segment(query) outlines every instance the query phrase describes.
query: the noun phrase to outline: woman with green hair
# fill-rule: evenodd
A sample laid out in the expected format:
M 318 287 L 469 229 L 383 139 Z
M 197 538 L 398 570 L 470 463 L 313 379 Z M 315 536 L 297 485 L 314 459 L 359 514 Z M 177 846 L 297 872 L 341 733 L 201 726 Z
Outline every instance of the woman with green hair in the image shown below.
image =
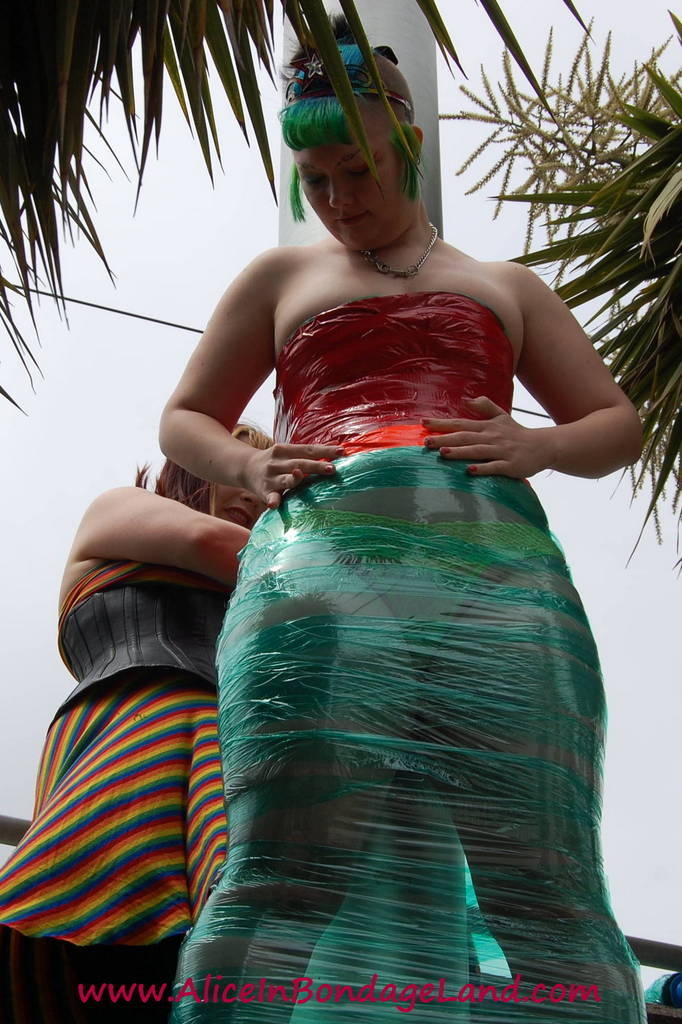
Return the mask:
M 413 159 L 421 141 L 408 87 L 389 48 L 375 48 L 376 63 L 403 134 L 396 133 L 346 26 L 337 26 L 337 38 L 359 105 L 379 178 L 374 178 L 340 111 L 318 54 L 300 52 L 290 63 L 282 122 L 285 141 L 294 150 L 293 209 L 303 215 L 302 193 L 329 233 L 316 245 L 275 249 L 256 259 L 227 290 L 163 415 L 161 441 L 166 454 L 204 478 L 248 486 L 270 506 L 252 533 L 218 646 L 220 735 L 231 829 L 227 867 L 184 945 L 174 993 L 173 1021 L 248 1024 L 371 1022 L 414 1010 L 418 1022 L 642 1024 L 645 1014 L 634 958 L 613 919 L 600 860 L 599 829 L 605 712 L 598 658 L 582 604 L 528 478 L 546 468 L 593 478 L 635 461 L 642 441 L 637 416 L 568 310 L 540 280 L 518 264 L 480 262 L 438 239 L 419 194 Z M 267 451 L 236 451 L 228 430 L 273 366 L 277 369 L 275 445 Z M 557 425 L 527 430 L 510 417 L 514 372 L 547 410 Z

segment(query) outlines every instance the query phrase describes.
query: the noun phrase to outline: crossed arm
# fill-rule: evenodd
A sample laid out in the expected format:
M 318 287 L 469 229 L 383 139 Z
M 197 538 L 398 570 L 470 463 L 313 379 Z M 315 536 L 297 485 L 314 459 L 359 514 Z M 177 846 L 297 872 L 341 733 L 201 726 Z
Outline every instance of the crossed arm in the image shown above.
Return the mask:
M 228 584 L 236 582 L 238 568 L 237 553 L 248 541 L 249 531 L 241 526 L 194 510 L 178 502 L 136 487 L 123 487 L 111 490 L 99 496 L 88 508 L 77 531 L 65 568 L 60 601 L 93 560 L 130 560 L 171 566 L 200 573 Z

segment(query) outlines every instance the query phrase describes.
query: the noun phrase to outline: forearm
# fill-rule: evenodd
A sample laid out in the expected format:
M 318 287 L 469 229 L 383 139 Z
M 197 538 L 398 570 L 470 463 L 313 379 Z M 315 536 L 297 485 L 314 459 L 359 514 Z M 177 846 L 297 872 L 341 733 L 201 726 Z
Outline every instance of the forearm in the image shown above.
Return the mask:
M 541 429 L 545 433 L 548 444 L 548 456 L 547 467 L 571 475 L 589 478 L 599 478 L 635 462 L 641 453 L 642 441 L 641 423 L 633 407 L 624 404 L 595 411 L 576 421 Z
M 200 478 L 216 483 L 245 487 L 246 467 L 253 449 L 234 438 L 228 429 L 211 416 L 192 410 L 177 408 L 165 409 L 162 416 L 160 430 L 160 447 L 165 455 Z
M 241 526 L 187 509 L 192 514 L 183 525 L 182 531 L 160 529 L 157 538 L 143 535 L 124 543 L 116 557 L 174 567 L 207 576 L 229 585 L 235 585 L 238 571 L 237 553 L 248 543 L 250 531 Z
M 247 543 L 250 535 L 249 531 L 237 525 L 214 519 L 210 519 L 191 532 L 181 547 L 174 562 L 180 568 L 184 568 L 218 580 L 232 586 L 236 581 L 238 570 L 237 554 Z

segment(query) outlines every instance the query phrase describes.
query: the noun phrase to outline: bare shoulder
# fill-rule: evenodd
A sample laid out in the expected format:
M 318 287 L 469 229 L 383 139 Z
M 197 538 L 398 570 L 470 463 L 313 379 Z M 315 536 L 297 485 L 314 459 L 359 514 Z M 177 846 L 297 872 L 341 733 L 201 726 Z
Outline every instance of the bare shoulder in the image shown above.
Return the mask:
M 477 262 L 481 279 L 492 295 L 497 296 L 497 309 L 518 337 L 520 357 L 519 368 L 538 343 L 549 344 L 548 331 L 553 337 L 571 335 L 574 341 L 589 344 L 581 328 L 566 305 L 551 287 L 536 273 L 520 263 L 508 261 Z
M 83 575 L 106 560 L 91 550 L 90 538 L 101 528 L 101 524 L 116 518 L 122 514 L 126 516 L 136 508 L 149 507 L 145 498 L 158 497 L 142 488 L 133 486 L 123 486 L 103 492 L 92 501 L 86 510 L 77 529 L 66 563 L 61 584 L 59 601 L 60 605 L 69 591 Z
M 298 325 L 322 310 L 334 307 L 358 295 L 367 294 L 367 287 L 356 282 L 357 273 L 346 249 L 333 240 L 323 239 L 317 243 L 283 248 L 285 267 L 280 277 L 280 287 L 274 315 L 275 335 L 275 351 L 279 353 L 290 334 Z
M 270 301 L 270 308 L 274 309 L 282 292 L 286 288 L 292 277 L 303 269 L 310 260 L 308 246 L 279 246 L 264 251 L 254 258 L 235 279 L 228 292 L 235 288 L 241 289 L 257 290 L 262 299 Z
M 501 261 L 489 264 L 492 274 L 515 295 L 524 312 L 532 312 L 535 303 L 542 301 L 550 302 L 556 307 L 565 305 L 550 285 L 535 271 L 518 262 L 510 261 Z
M 192 510 L 178 502 L 137 486 L 122 486 L 105 491 L 95 498 L 87 508 L 80 522 L 73 545 L 72 554 L 82 558 L 92 557 L 100 553 L 91 548 L 92 538 L 101 536 L 103 528 L 115 535 L 138 522 L 146 524 L 157 520 L 161 517 L 184 520 L 193 516 Z
M 475 261 L 481 272 L 491 283 L 504 290 L 510 299 L 517 303 L 522 313 L 528 303 L 537 300 L 538 296 L 554 297 L 555 301 L 559 301 L 552 290 L 542 279 L 538 274 L 518 262 L 510 261 L 495 261 L 485 262 Z
M 523 319 L 524 347 L 528 353 L 539 344 L 550 345 L 560 343 L 565 344 L 568 338 L 575 345 L 582 347 L 591 347 L 589 340 L 569 308 L 552 287 L 547 284 L 539 274 L 519 263 L 509 261 L 490 264 L 490 272 L 518 307 Z
M 275 320 L 282 297 L 289 294 L 297 281 L 305 277 L 306 269 L 314 260 L 309 251 L 313 246 L 282 246 L 266 250 L 253 259 L 234 279 L 223 294 L 210 320 L 205 335 L 210 345 L 212 339 L 218 339 L 219 344 L 231 336 L 240 341 L 245 349 L 253 351 L 254 340 L 260 343 L 271 352 Z
M 220 298 L 176 388 L 168 403 L 164 417 L 173 408 L 187 408 L 199 411 L 226 425 L 235 422 L 253 394 L 274 367 L 274 319 L 280 293 L 285 289 L 290 272 L 291 252 L 287 249 L 273 248 L 261 253 L 246 266 L 229 285 Z
M 160 502 L 166 503 L 169 499 L 163 498 L 159 495 L 142 487 L 130 485 L 113 488 L 103 492 L 94 499 L 86 510 L 82 522 L 91 516 L 112 511 L 116 509 L 138 507 L 154 505 Z
M 275 246 L 260 253 L 247 265 L 243 273 L 254 276 L 284 273 L 291 260 L 296 257 L 300 247 L 294 246 Z
M 178 504 L 149 491 L 142 487 L 132 486 L 122 486 L 105 491 L 96 497 L 87 508 L 81 520 L 76 533 L 69 560 L 80 560 L 95 557 L 95 552 L 90 549 L 91 537 L 101 532 L 103 523 L 111 524 L 114 531 L 122 523 L 128 522 L 138 514 L 147 516 L 149 512 L 164 506 L 174 506 Z
M 293 285 L 299 276 L 318 266 L 321 260 L 325 264 L 341 251 L 345 253 L 333 240 L 323 239 L 316 242 L 300 245 L 281 246 L 265 252 L 255 259 L 253 265 L 261 263 L 275 273 L 279 284 L 285 289 L 289 286 Z

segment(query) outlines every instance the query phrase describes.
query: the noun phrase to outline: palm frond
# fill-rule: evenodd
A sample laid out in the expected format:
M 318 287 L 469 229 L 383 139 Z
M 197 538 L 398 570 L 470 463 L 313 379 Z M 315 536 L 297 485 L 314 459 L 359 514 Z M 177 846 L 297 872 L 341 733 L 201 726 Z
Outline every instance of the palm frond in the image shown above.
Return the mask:
M 656 516 L 657 505 L 671 484 L 673 508 L 680 508 L 682 426 L 679 413 L 682 402 L 682 116 L 681 72 L 666 78 L 654 65 L 667 43 L 653 51 L 648 64 L 636 66 L 632 74 L 615 80 L 610 69 L 608 39 L 595 77 L 582 45 L 564 86 L 547 71 L 545 90 L 556 119 L 553 124 L 534 97 L 521 112 L 519 92 L 508 85 L 499 88 L 507 109 L 494 121 L 504 156 L 495 159 L 483 181 L 503 171 L 503 190 L 497 202 L 522 202 L 529 206 L 527 247 L 520 261 L 529 266 L 556 268 L 559 282 L 557 292 L 573 309 L 598 301 L 601 307 L 587 321 L 594 344 L 643 419 L 644 453 L 632 477 L 635 491 L 651 484 L 651 497 L 644 521 Z M 529 252 L 541 213 L 546 217 L 547 244 Z M 527 180 L 510 191 L 511 167 L 521 160 Z M 476 120 L 475 111 L 461 111 L 459 118 Z M 551 37 L 545 60 L 549 68 Z

